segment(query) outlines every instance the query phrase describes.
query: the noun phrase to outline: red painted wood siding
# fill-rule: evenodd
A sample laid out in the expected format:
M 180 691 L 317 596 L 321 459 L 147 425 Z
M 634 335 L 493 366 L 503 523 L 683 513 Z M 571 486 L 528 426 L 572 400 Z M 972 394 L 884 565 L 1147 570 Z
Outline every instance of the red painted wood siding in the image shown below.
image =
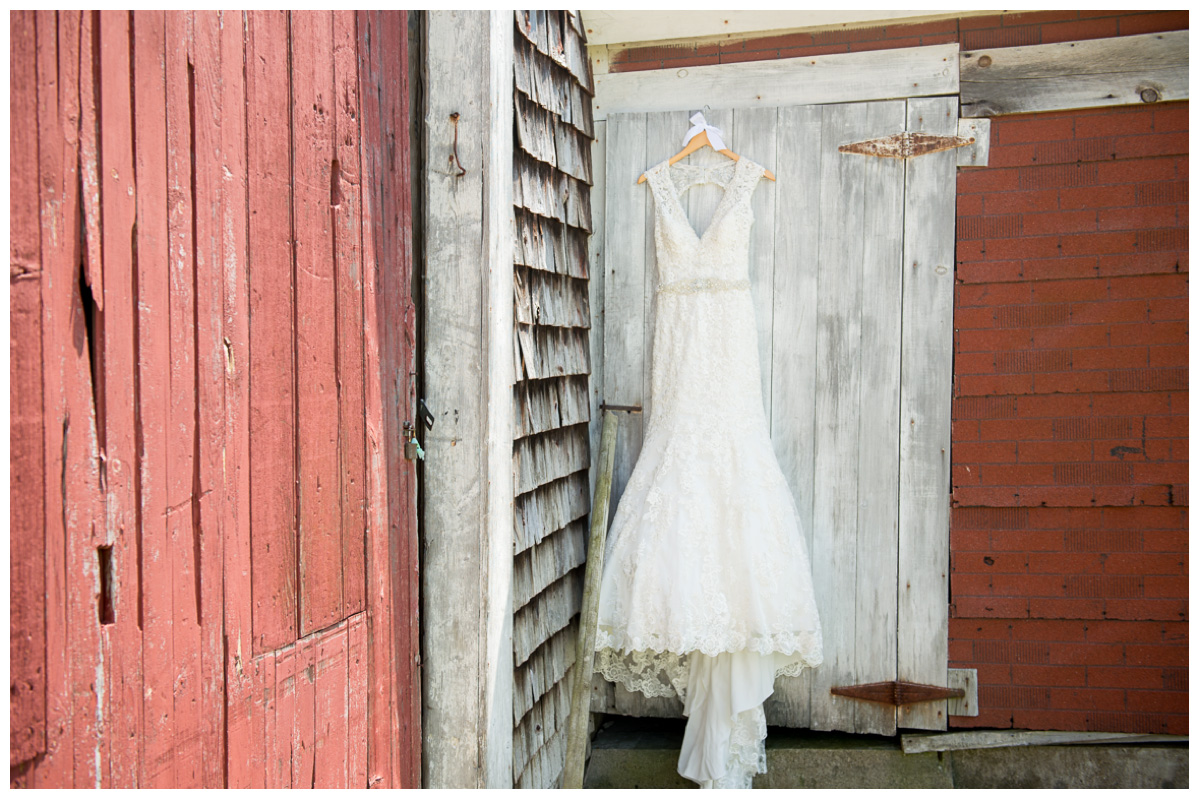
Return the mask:
M 949 726 L 1188 733 L 1188 103 L 1173 104 L 1015 116 L 993 120 L 989 167 L 959 173 L 952 464 L 950 666 L 978 669 L 980 716 L 950 718 Z M 733 39 L 717 44 L 677 44 L 609 50 L 614 73 L 959 42 L 963 50 L 1039 44 L 1188 29 L 1188 11 L 1080 11 L 1019 12 L 906 24 Z
M 414 466 L 402 459 L 400 423 L 413 409 L 414 318 L 411 295 L 406 16 L 404 12 L 63 12 L 12 12 L 11 173 L 11 696 L 11 784 L 34 787 L 413 787 L 420 783 Z

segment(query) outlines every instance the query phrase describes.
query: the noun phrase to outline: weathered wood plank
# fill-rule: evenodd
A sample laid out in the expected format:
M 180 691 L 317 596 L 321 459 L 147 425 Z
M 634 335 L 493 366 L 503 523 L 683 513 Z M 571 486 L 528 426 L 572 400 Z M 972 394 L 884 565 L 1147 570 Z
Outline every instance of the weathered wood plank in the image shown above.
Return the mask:
M 221 63 L 219 34 L 220 18 L 216 12 L 195 12 L 192 26 L 190 87 L 193 116 L 194 255 L 196 364 L 195 368 L 197 464 L 193 491 L 197 491 L 195 521 L 198 541 L 196 575 L 199 582 L 201 742 L 202 763 L 201 782 L 205 787 L 224 788 L 226 767 L 223 619 L 225 599 L 223 587 L 224 561 L 219 488 L 223 480 L 222 458 L 224 453 L 224 365 L 222 301 L 219 291 L 222 272 L 221 204 L 224 181 L 220 163 L 222 110 L 220 93 Z
M 968 669 L 949 669 L 947 686 L 952 689 L 962 689 L 964 693 L 962 697 L 952 698 L 947 698 L 947 716 L 964 716 L 973 717 L 979 715 L 978 689 L 978 670 L 974 668 Z
M 518 609 L 528 603 L 532 598 L 573 569 L 584 563 L 585 551 L 584 536 L 586 532 L 583 520 L 578 520 L 515 556 L 513 571 L 513 607 Z
M 857 546 L 860 366 L 863 236 L 868 221 L 864 218 L 864 160 L 847 158 L 836 151 L 837 143 L 866 138 L 866 107 L 856 104 L 826 106 L 822 110 L 820 238 L 818 261 L 816 340 L 817 362 L 814 435 L 813 548 L 811 553 L 814 585 L 824 636 L 824 665 L 813 675 L 811 725 L 818 730 L 854 730 L 855 701 L 829 694 L 830 687 L 858 683 L 859 669 L 855 661 L 856 639 L 870 634 L 856 614 Z
M 333 630 L 316 635 L 314 666 L 315 722 L 312 785 L 317 788 L 348 788 L 349 784 L 347 771 L 349 763 L 349 697 L 357 693 L 349 681 L 348 665 L 349 619 L 338 624 Z
M 55 601 L 47 592 L 47 532 L 55 527 L 45 516 L 48 486 L 44 448 L 43 347 L 42 291 L 44 279 L 41 243 L 39 180 L 39 124 L 38 47 L 35 17 L 33 11 L 13 11 L 10 15 L 10 119 L 26 121 L 10 128 L 10 143 L 10 610 L 10 766 L 21 764 L 46 751 L 47 669 L 47 601 Z
M 126 744 L 111 748 L 109 764 L 105 766 L 111 786 L 137 787 L 144 729 L 142 723 L 142 651 L 139 613 L 140 599 L 137 494 L 137 429 L 135 380 L 137 353 L 133 261 L 134 224 L 136 219 L 136 191 L 134 182 L 130 22 L 127 13 L 102 12 L 98 15 L 99 69 L 101 88 L 100 126 L 107 134 L 102 138 L 99 175 L 103 176 L 98 188 L 104 221 L 101 244 L 108 275 L 103 321 L 105 424 L 106 541 L 112 548 L 111 623 L 103 628 L 107 641 L 105 655 L 111 680 L 105 699 L 106 734 L 114 741 Z
M 948 651 L 948 606 L 950 439 L 952 378 L 952 350 L 955 155 L 951 150 L 909 160 L 906 173 L 900 408 L 899 561 L 897 680 L 946 686 Z M 955 98 L 913 99 L 908 102 L 908 129 L 946 135 L 955 133 L 958 108 Z M 907 728 L 946 729 L 946 705 L 941 701 L 898 708 L 897 725 Z
M 516 500 L 514 515 L 514 553 L 519 554 L 524 550 L 542 541 L 544 537 L 567 526 L 571 522 L 579 519 L 588 513 L 588 477 L 582 472 L 575 472 L 561 479 L 547 483 L 528 493 L 520 493 Z
M 324 631 L 299 640 L 292 650 L 294 656 L 292 677 L 293 683 L 293 704 L 290 744 L 291 772 L 291 788 L 314 788 L 316 784 L 316 701 L 315 668 L 318 644 L 324 637 Z
M 139 787 L 174 787 L 174 737 L 177 730 L 172 688 L 173 662 L 170 582 L 172 577 L 166 510 L 169 506 L 167 476 L 167 403 L 170 398 L 168 337 L 161 334 L 169 329 L 168 305 L 167 136 L 165 115 L 147 113 L 134 115 L 137 228 L 135 251 L 138 350 L 137 409 L 140 440 L 138 444 L 138 475 L 141 488 L 141 596 L 137 614 L 142 629 L 143 701 L 144 739 Z M 165 45 L 165 16 L 161 11 L 135 14 L 131 34 L 134 50 L 134 109 L 164 109 L 166 104 Z
M 776 263 L 774 248 L 775 236 L 775 214 L 779 182 L 762 180 L 752 193 L 751 200 L 754 221 L 751 233 L 749 249 L 750 280 L 756 323 L 764 409 L 768 423 L 772 418 L 772 384 L 773 292 Z M 731 114 L 730 132 L 740 154 L 774 172 L 779 159 L 776 146 L 780 132 L 778 108 L 740 109 Z M 785 264 L 784 268 L 796 270 L 796 264 Z
M 774 258 L 771 350 L 771 428 L 773 447 L 796 504 L 809 555 L 814 554 L 813 499 L 817 363 L 816 346 L 818 259 L 821 236 L 821 163 L 825 145 L 822 140 L 821 106 L 800 106 L 779 109 L 776 159 L 777 194 L 773 233 Z M 777 679 L 775 692 L 764 707 L 773 724 L 809 727 L 812 670 L 798 676 Z
M 299 12 L 291 14 L 291 102 L 296 324 L 298 489 L 300 636 L 325 627 L 342 618 L 342 554 L 339 459 L 337 297 L 331 205 L 332 159 L 337 156 L 333 118 L 338 100 L 333 87 L 333 66 L 329 47 L 333 37 L 330 13 Z
M 223 12 L 220 29 L 221 66 L 221 94 L 220 145 L 222 172 L 226 177 L 220 196 L 221 273 L 224 361 L 224 453 L 222 479 L 220 483 L 224 571 L 225 690 L 228 757 L 227 785 L 231 788 L 263 788 L 265 776 L 265 743 L 266 707 L 262 699 L 263 686 L 259 660 L 253 659 L 251 572 L 250 358 L 250 322 L 248 236 L 247 116 L 245 74 L 243 70 L 245 17 L 242 12 Z
M 368 719 L 367 621 L 364 612 L 351 617 L 348 621 L 347 666 L 348 701 L 346 737 L 347 745 L 346 787 L 351 788 L 365 788 L 368 784 L 367 755 L 367 745 L 370 734 Z
M 905 164 L 897 159 L 861 157 L 864 231 L 861 270 L 861 331 L 856 357 L 860 364 L 860 396 L 855 400 L 859 431 L 858 462 L 855 604 L 858 620 L 854 656 L 859 683 L 896 679 L 896 567 L 899 442 L 900 326 Z M 854 731 L 890 735 L 895 733 L 896 713 L 892 707 L 874 703 L 856 703 Z M 871 134 L 903 131 L 905 124 L 905 106 L 900 102 L 867 104 L 865 124 Z
M 201 737 L 194 735 L 201 727 L 201 646 L 200 625 L 202 587 L 198 567 L 200 548 L 200 466 L 198 462 L 197 387 L 195 204 L 193 190 L 196 174 L 192 112 L 194 97 L 194 78 L 188 58 L 193 24 L 189 12 L 168 11 L 166 17 L 167 216 L 168 236 L 169 382 L 166 451 L 167 528 L 171 587 L 172 683 L 176 729 L 174 740 L 174 786 L 181 788 L 199 788 L 202 784 Z
M 643 382 L 645 359 L 643 344 L 647 313 L 645 294 L 647 266 L 642 256 L 648 234 L 647 221 L 648 193 L 635 182 L 648 165 L 646 153 L 646 114 L 613 116 L 607 126 L 605 214 L 605 244 L 604 307 L 609 310 L 604 323 L 604 368 L 602 401 L 608 404 L 642 406 L 644 401 Z M 615 508 L 639 454 L 644 415 L 631 414 L 619 428 L 612 492 Z
M 591 147 L 594 180 L 593 193 L 600 201 L 593 204 L 592 233 L 588 240 L 587 258 L 593 266 L 588 285 L 591 335 L 589 337 L 591 370 L 588 379 L 589 437 L 590 451 L 594 455 L 589 473 L 589 492 L 593 490 L 598 472 L 599 443 L 602 424 L 600 405 L 603 401 L 605 349 L 604 325 L 606 258 L 606 168 L 607 122 L 596 125 L 596 138 Z
M 904 754 L 1013 747 L 1080 744 L 1100 744 L 1131 745 L 1147 743 L 1188 743 L 1188 736 L 1156 734 L 1057 731 L 959 731 L 941 734 L 905 734 L 900 738 Z
M 292 177 L 289 127 L 280 123 L 289 117 L 287 60 L 277 58 L 278 43 L 287 40 L 288 20 L 285 12 L 251 12 L 247 19 L 246 64 L 249 218 L 248 247 L 250 324 L 249 371 L 252 376 L 250 416 L 250 494 L 253 606 L 253 653 L 261 653 L 295 640 L 297 633 L 296 471 L 295 464 L 296 410 L 294 348 L 294 271 L 292 247 Z
M 899 97 L 957 94 L 960 79 L 955 64 L 958 54 L 957 43 L 886 51 L 874 51 L 765 61 L 596 75 L 594 105 L 599 119 L 616 113 L 653 112 L 709 106 L 721 109 L 843 103 Z
M 957 149 L 957 167 L 986 167 L 988 163 L 990 144 L 991 119 L 986 118 L 979 119 L 959 119 L 957 133 L 960 138 L 974 140 L 972 144 Z
M 362 207 L 359 129 L 359 98 L 355 17 L 352 11 L 334 11 L 332 16 L 334 77 L 333 116 L 337 168 L 331 176 L 334 226 L 337 321 L 337 366 L 339 422 L 339 476 L 341 483 L 342 590 L 343 614 L 347 616 L 365 609 L 365 551 L 364 546 L 366 469 L 363 412 L 363 336 Z
M 959 53 L 962 113 L 963 117 L 985 117 L 1009 114 L 1182 100 L 1189 98 L 1189 34 L 1187 30 Z

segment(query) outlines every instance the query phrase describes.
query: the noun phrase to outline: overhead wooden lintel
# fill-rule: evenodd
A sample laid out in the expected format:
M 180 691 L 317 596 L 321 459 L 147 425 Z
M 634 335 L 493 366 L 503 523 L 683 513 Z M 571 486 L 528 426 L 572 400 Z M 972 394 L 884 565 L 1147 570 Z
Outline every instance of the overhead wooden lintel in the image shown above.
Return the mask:
M 961 117 L 987 117 L 1009 114 L 1109 106 L 1147 104 L 1189 99 L 1189 34 L 1188 30 L 1080 41 L 964 52 L 960 54 Z

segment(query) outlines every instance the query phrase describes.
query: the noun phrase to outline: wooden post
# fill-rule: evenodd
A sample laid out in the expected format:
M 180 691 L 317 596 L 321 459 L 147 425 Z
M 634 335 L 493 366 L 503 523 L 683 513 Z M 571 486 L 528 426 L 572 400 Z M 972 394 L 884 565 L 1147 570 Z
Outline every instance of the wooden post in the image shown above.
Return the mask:
M 583 604 L 578 638 L 572 699 L 568 727 L 566 763 L 564 767 L 562 789 L 582 789 L 583 783 L 587 738 L 587 729 L 594 659 L 594 646 L 598 621 L 598 603 L 603 564 L 605 540 L 608 524 L 609 497 L 611 488 L 616 441 L 617 417 L 613 412 L 605 412 L 602 432 L 598 475 L 594 497 L 584 584 Z

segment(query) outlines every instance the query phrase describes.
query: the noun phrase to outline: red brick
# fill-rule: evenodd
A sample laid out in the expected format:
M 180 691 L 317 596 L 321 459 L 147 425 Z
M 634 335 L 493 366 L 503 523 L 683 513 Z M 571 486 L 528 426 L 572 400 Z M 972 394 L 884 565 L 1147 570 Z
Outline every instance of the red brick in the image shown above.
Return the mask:
M 1170 392 L 1169 399 L 1169 406 L 1171 414 L 1188 414 L 1189 410 L 1189 393 L 1185 391 Z
M 1088 622 L 1086 637 L 1089 642 L 1124 643 L 1160 643 L 1163 639 L 1163 623 L 1150 622 L 1109 621 Z
M 617 55 L 622 62 L 632 62 L 659 61 L 663 59 L 676 58 L 695 55 L 694 45 L 657 45 L 647 47 L 631 48 L 621 51 Z M 614 59 L 610 55 L 610 60 Z
M 1148 353 L 1146 347 L 1127 347 L 1121 348 L 1113 346 L 1105 348 L 1094 348 L 1082 349 L 1074 351 L 1072 356 L 1074 368 L 1080 370 L 1129 368 L 1144 367 L 1148 365 Z
M 1187 620 L 1187 600 L 1153 599 L 1110 599 L 1105 601 L 1105 616 L 1110 619 L 1147 620 Z
M 1025 276 L 1021 261 L 999 261 L 969 260 L 974 258 L 983 259 L 987 258 L 986 246 L 981 242 L 972 242 L 970 252 L 960 244 L 958 248 L 959 261 L 955 274 L 957 279 L 963 283 L 986 283 L 1019 281 Z M 978 250 L 973 249 L 978 245 Z
M 950 533 L 950 547 L 952 555 L 964 551 L 980 551 L 990 549 L 990 533 L 983 531 L 965 531 L 952 529 Z
M 1055 258 L 1065 252 L 1062 247 L 1060 237 L 1057 235 L 1041 236 L 1023 235 L 1016 238 L 990 240 L 986 242 L 986 256 L 988 260 L 1027 259 L 1034 259 Z
M 777 50 L 783 48 L 792 48 L 811 47 L 814 43 L 812 33 L 792 33 L 744 40 L 729 47 L 728 50 Z M 722 52 L 727 51 L 723 45 Z
M 928 34 L 921 37 L 921 45 L 926 46 L 958 43 L 959 37 L 957 33 L 947 33 L 945 34 Z
M 961 219 L 983 214 L 983 194 L 964 194 L 960 192 L 956 197 L 956 214 Z
M 1186 530 L 1153 531 L 1147 530 L 1142 534 L 1144 551 L 1149 552 L 1161 552 L 1180 553 L 1186 551 L 1188 544 L 1188 538 Z M 1149 590 L 1149 581 L 1146 586 Z
M 1189 104 L 1185 101 L 1176 103 L 1168 103 L 1154 108 L 1153 129 L 1158 132 L 1189 130 Z
M 849 51 L 848 45 L 844 44 L 813 45 L 809 47 L 782 49 L 779 54 L 779 58 L 815 57 L 823 55 L 844 53 Z
M 1030 392 L 1033 387 L 1033 380 L 1031 375 L 1009 375 L 997 376 L 974 375 L 970 376 L 962 376 L 960 380 L 960 395 L 965 396 L 985 396 L 1001 394 L 1022 394 Z
M 1027 567 L 1027 556 L 1023 553 L 1010 553 L 990 551 L 982 553 L 962 554 L 956 557 L 953 569 L 957 572 L 974 572 L 990 574 L 1006 573 L 1017 574 L 1025 574 Z
M 1103 555 L 1099 553 L 1031 553 L 1027 555 L 1030 573 L 1077 574 L 1097 574 L 1103 571 L 1104 561 Z
M 1187 345 L 1173 345 L 1171 346 L 1155 346 L 1149 348 L 1149 367 L 1186 367 L 1189 363 L 1189 349 Z
M 1110 555 L 1106 563 L 1105 571 L 1110 574 L 1171 575 L 1177 575 L 1186 573 L 1186 557 L 1181 555 L 1158 553 L 1130 553 Z
M 1062 533 L 1058 531 L 1042 531 L 994 531 L 991 536 L 992 548 L 996 551 L 1017 551 L 1030 558 L 1037 552 L 1061 552 L 1063 545 Z
M 701 66 L 713 65 L 719 63 L 717 56 L 691 56 L 682 58 L 670 59 L 664 59 L 661 63 L 661 68 L 666 69 L 672 69 Z
M 1012 623 L 988 619 L 984 620 L 951 619 L 949 625 L 949 632 L 950 638 L 1005 640 L 1011 638 Z
M 1026 117 L 1002 117 L 992 124 L 997 126 L 998 144 L 1006 145 L 1029 142 L 1052 141 L 1072 137 L 1074 133 L 1074 121 L 1071 117 L 1046 118 L 1039 116 L 1030 116 Z
M 1189 23 L 1189 15 L 1187 10 L 1182 11 L 1159 11 L 1131 16 L 1125 16 L 1120 19 L 1120 35 L 1125 36 L 1146 33 L 1188 29 Z
M 1097 439 L 1093 441 L 1096 461 L 1128 461 L 1161 460 L 1169 456 L 1169 443 L 1164 441 L 1144 440 L 1139 438 L 1142 426 L 1138 424 L 1132 436 L 1122 439 Z
M 1105 137 L 1117 135 L 1149 134 L 1154 131 L 1154 112 L 1150 109 L 1136 109 L 1131 111 L 1124 109 L 1113 109 L 1108 113 L 1075 116 L 1075 138 Z
M 1034 597 L 1029 600 L 1030 618 L 1072 619 L 1097 619 L 1101 617 L 1104 609 L 1104 601 L 1099 599 L 1075 598 L 1044 598 Z
M 1066 187 L 1059 189 L 1059 204 L 1062 209 L 1098 209 L 1131 206 L 1136 202 L 1136 184 L 1116 184 L 1106 186 Z
M 1067 664 L 1088 666 L 1093 665 L 1118 665 L 1124 663 L 1124 654 L 1125 648 L 1120 644 L 1074 644 L 1055 643 L 1050 646 L 1050 663 L 1055 664 Z
M 1025 464 L 1070 461 L 1091 461 L 1093 454 L 1093 448 L 1090 441 L 1023 442 L 1018 445 L 1018 462 Z
M 969 663 L 971 659 L 972 645 L 970 641 L 954 640 L 949 640 L 948 659 L 952 664 L 953 662 Z
M 1004 192 L 1018 190 L 1020 170 L 997 168 L 992 164 L 986 169 L 959 171 L 957 178 L 957 194 Z
M 991 579 L 992 593 L 996 597 L 1061 598 L 1066 595 L 1062 576 L 1056 575 L 1026 574 L 1020 573 L 996 573 Z
M 987 443 L 964 443 L 955 445 L 953 449 L 953 458 L 955 462 L 960 464 L 967 463 L 973 464 L 982 463 L 1012 463 L 1016 461 L 1017 444 L 1009 442 L 989 442 Z
M 1058 686 L 1073 687 L 1083 685 L 1087 672 L 1083 667 L 1073 666 L 1027 665 L 1016 664 L 1012 666 L 1013 680 L 1014 685 L 1041 686 Z
M 1030 302 L 1032 297 L 1032 285 L 1025 283 L 1001 283 L 988 285 L 962 286 L 957 286 L 958 301 L 957 305 L 965 307 L 972 306 L 992 306 L 1026 304 Z
M 917 37 L 902 39 L 883 39 L 872 41 L 866 41 L 850 43 L 850 52 L 861 52 L 897 49 L 916 47 L 921 46 L 921 39 Z
M 1071 688 L 1053 688 L 1051 692 L 1051 706 L 1056 709 L 1085 710 L 1101 710 L 1122 711 L 1126 709 L 1125 698 L 1126 693 L 1123 689 Z
M 1132 297 L 1187 297 L 1188 281 L 1186 277 L 1181 275 L 1162 275 L 1155 276 L 1112 278 L 1109 282 L 1113 296 Z
M 1162 688 L 1162 670 L 1153 668 L 1120 667 L 1092 666 L 1086 669 L 1086 685 L 1100 687 L 1158 689 Z M 1084 685 L 1082 681 L 1077 685 Z
M 1178 179 L 1177 160 L 1169 157 L 1130 160 L 1104 162 L 1097 164 L 1097 179 L 1102 184 L 1142 183 Z
M 951 597 L 954 601 L 964 597 L 988 597 L 992 595 L 991 582 L 990 576 L 970 573 L 956 574 L 951 575 Z
M 885 36 L 890 39 L 897 38 L 903 38 L 933 34 L 956 33 L 958 29 L 958 22 L 954 17 L 926 22 L 889 24 L 885 26 Z
M 1173 297 L 1169 298 L 1152 298 L 1148 304 L 1149 320 L 1155 322 L 1177 320 L 1187 320 L 1189 316 L 1189 304 L 1186 297 Z
M 955 600 L 956 615 L 961 616 L 987 618 L 1015 618 L 1027 616 L 1027 600 L 1018 597 L 1010 598 L 986 598 L 967 597 Z M 980 681 L 984 680 L 981 674 Z
M 1032 345 L 1032 336 L 1029 330 L 1018 329 L 996 330 L 998 329 L 982 330 L 965 329 L 959 331 L 959 341 L 958 352 L 962 353 L 979 352 L 993 353 L 1003 351 L 1021 351 L 1026 350 Z
M 983 441 L 1045 441 L 1052 440 L 1054 435 L 1054 425 L 1052 419 L 1011 419 L 981 420 L 980 427 L 980 436 Z
M 1092 393 L 1106 391 L 1109 387 L 1107 373 L 1096 371 L 1084 371 L 1080 372 L 1063 372 L 1038 374 L 1034 376 L 1034 391 L 1041 393 L 1068 392 Z
M 1178 322 L 1159 322 L 1112 325 L 1110 329 L 1111 342 L 1115 346 L 1165 344 L 1173 345 L 1188 342 L 1188 324 L 1185 320 Z
M 995 327 L 996 317 L 996 309 L 987 307 L 973 307 L 969 308 L 954 308 L 953 323 L 955 328 L 964 329 L 989 329 Z
M 964 16 L 958 19 L 958 23 L 960 31 L 975 30 L 986 28 L 997 28 L 1003 25 L 1003 17 L 999 14 L 985 14 L 987 15 Z
M 1072 306 L 1071 319 L 1074 324 L 1084 324 L 1134 322 L 1145 322 L 1148 312 L 1148 304 L 1146 300 L 1110 300 L 1105 302 L 1085 303 L 1078 303 Z M 1046 284 L 1046 291 L 1077 288 L 1079 296 L 1071 297 L 1064 292 L 1059 295 L 1061 299 L 1072 300 L 1083 300 L 1104 297 L 1108 292 L 1102 281 L 1095 281 L 1089 286 L 1068 287 Z M 1044 288 L 1039 285 L 1038 292 Z
M 1147 599 L 1179 599 L 1187 597 L 1189 592 L 1189 582 L 1187 576 L 1147 576 L 1144 580 L 1145 587 L 1144 594 Z
M 1102 347 L 1108 345 L 1108 328 L 1103 325 L 1072 325 L 1048 328 L 1037 328 L 1032 331 L 1033 339 L 1034 348 L 1093 347 Z
M 1032 25 L 1053 22 L 1060 22 L 1078 19 L 1078 11 L 1024 11 L 1002 14 L 1002 25 L 1007 26 Z
M 1130 690 L 1125 692 L 1129 709 L 1145 713 L 1164 713 L 1187 714 L 1189 709 L 1189 697 L 1187 692 L 1179 691 L 1156 691 Z
M 1119 137 L 1113 140 L 1113 157 L 1117 160 L 1150 158 L 1158 156 L 1187 154 L 1189 145 L 1189 134 L 1186 130 L 1177 132 L 1161 133 L 1150 135 Z
M 1188 648 L 1184 645 L 1149 645 L 1127 644 L 1124 648 L 1126 656 L 1126 663 L 1130 665 L 1162 667 L 1171 666 L 1188 666 Z
M 1087 640 L 1088 628 L 1092 624 L 1074 620 L 1038 619 L 1021 620 L 1013 628 L 1013 638 L 1021 641 L 1082 642 Z
M 1097 231 L 1097 212 L 1090 210 L 1076 210 L 1022 215 L 1022 234 L 1027 236 Z
M 1155 414 L 1167 414 L 1170 410 L 1170 396 L 1166 393 L 1116 393 L 1099 395 L 1092 400 L 1093 413 L 1097 416 L 1109 416 Z
M 1102 18 L 1092 20 L 1043 25 L 1041 26 L 1042 38 L 1042 43 L 1050 43 L 1087 40 L 1117 36 L 1117 20 L 1113 18 Z
M 1025 396 L 1017 399 L 1018 415 L 1023 418 L 1058 417 L 1065 415 L 1086 415 L 1091 413 L 1091 398 L 1083 396 L 1053 397 L 1031 396 Z M 1089 328 L 1076 328 L 1076 330 L 1089 330 Z
M 843 28 L 821 31 L 813 34 L 814 43 L 820 44 L 869 41 L 884 38 L 885 34 L 885 28 L 881 26 L 871 26 L 873 27 L 850 28 Z
M 1031 709 L 1015 709 L 1013 713 L 1013 727 L 1028 730 L 1054 730 L 1075 731 L 1088 730 L 1087 725 L 1088 713 L 1080 711 Z
M 984 199 L 984 206 L 987 214 L 997 214 L 1032 213 L 1056 210 L 1059 208 L 1059 189 L 1046 189 L 1044 190 L 1026 190 L 988 193 Z
M 1032 281 L 1037 281 L 1051 279 L 1079 279 L 1095 277 L 1099 274 L 1097 256 L 1085 256 L 1081 257 L 1040 259 L 1022 262 L 1022 271 L 1025 278 Z
M 1065 235 L 1061 236 L 1061 251 L 1063 255 L 1104 254 L 1131 252 L 1135 249 L 1136 233 L 1128 230 L 1123 232 L 1089 233 Z
M 772 60 L 779 57 L 778 53 L 774 51 L 755 51 L 751 52 L 738 52 L 728 53 L 722 52 L 720 55 L 720 64 L 750 62 L 755 61 Z
M 1018 486 L 1022 487 L 1039 486 L 1049 486 L 1054 484 L 1054 473 L 1053 466 L 1045 464 L 1019 465 L 1005 465 L 985 464 L 979 466 L 980 474 L 980 483 L 984 486 Z
M 964 30 L 961 36 L 963 51 L 973 51 L 996 48 L 1033 45 L 1040 43 L 1040 30 L 1037 25 L 987 29 L 981 30 Z

